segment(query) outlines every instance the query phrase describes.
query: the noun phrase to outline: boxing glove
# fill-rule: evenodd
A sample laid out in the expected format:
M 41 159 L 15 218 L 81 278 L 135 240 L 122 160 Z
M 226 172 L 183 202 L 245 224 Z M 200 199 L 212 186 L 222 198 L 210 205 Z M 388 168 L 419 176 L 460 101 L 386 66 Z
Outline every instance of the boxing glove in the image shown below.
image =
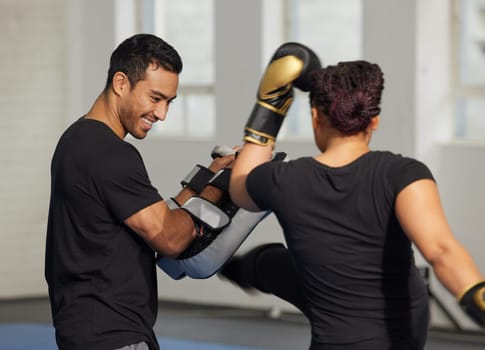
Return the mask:
M 288 110 L 292 103 L 294 94 L 293 87 L 299 88 L 301 90 L 306 92 L 309 88 L 309 78 L 311 72 L 321 67 L 320 61 L 317 55 L 309 48 L 299 43 L 289 42 L 280 46 L 273 55 L 260 82 L 257 94 L 257 100 L 245 126 L 244 137 L 245 141 L 263 145 L 273 144 Z
M 463 293 L 463 295 L 459 298 L 459 302 L 464 311 L 479 325 L 485 328 L 485 280 L 474 285 Z

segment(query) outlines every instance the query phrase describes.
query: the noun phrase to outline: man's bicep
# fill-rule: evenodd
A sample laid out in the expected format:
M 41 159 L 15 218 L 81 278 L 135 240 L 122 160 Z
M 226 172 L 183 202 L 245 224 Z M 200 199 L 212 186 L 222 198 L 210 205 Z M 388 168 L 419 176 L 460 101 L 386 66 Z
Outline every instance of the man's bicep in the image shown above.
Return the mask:
M 131 229 L 145 240 L 148 242 L 152 241 L 155 236 L 162 232 L 166 215 L 169 209 L 166 203 L 162 200 L 150 205 L 136 212 L 127 218 L 124 222 Z
M 153 204 L 162 200 L 162 198 L 158 191 L 151 183 L 145 168 L 143 162 L 135 149 L 129 147 L 122 150 L 125 152 L 113 152 L 113 157 L 106 160 L 102 167 L 98 167 L 93 177 L 94 185 L 104 204 L 116 219 L 122 221 L 145 208 L 149 207 Z
M 194 224 L 190 215 L 185 211 L 181 209 L 177 209 L 171 210 L 164 201 L 159 201 L 138 211 L 126 219 L 124 222 L 128 226 L 135 232 L 154 250 L 163 256 L 174 257 L 181 253 L 188 246 L 195 236 Z

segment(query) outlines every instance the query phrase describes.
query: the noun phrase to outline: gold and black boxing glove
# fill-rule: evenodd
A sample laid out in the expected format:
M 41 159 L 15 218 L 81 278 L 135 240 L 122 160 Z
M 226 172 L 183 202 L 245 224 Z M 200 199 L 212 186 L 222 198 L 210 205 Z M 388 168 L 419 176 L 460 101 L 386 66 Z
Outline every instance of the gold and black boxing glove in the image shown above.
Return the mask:
M 257 95 L 257 100 L 245 127 L 244 140 L 261 145 L 268 145 L 274 142 L 289 108 L 292 104 L 294 92 L 293 91 L 293 86 L 305 92 L 309 90 L 309 78 L 311 72 L 321 67 L 320 61 L 317 55 L 309 48 L 299 43 L 290 42 L 282 45 L 275 52 L 260 82 Z
M 485 328 L 485 280 L 474 285 L 465 291 L 459 298 L 459 303 L 468 316 L 474 320 L 477 324 L 483 328 Z

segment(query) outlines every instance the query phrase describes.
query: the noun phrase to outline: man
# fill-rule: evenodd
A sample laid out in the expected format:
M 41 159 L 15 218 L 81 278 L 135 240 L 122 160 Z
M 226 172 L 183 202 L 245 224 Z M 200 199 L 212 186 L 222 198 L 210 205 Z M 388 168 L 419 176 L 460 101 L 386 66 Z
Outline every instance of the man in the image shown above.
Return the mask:
M 157 313 L 157 288 L 155 254 L 174 258 L 191 243 L 202 223 L 185 209 L 170 210 L 150 181 L 142 159 L 135 147 L 123 140 L 128 133 L 139 140 L 145 138 L 155 122 L 165 120 L 170 103 L 176 98 L 179 75 L 182 69 L 182 62 L 176 50 L 163 40 L 153 35 L 139 34 L 125 40 L 112 53 L 106 86 L 88 113 L 71 125 L 60 138 L 51 163 L 51 194 L 46 245 L 45 274 L 48 286 L 57 343 L 60 349 L 159 349 L 153 329 Z M 234 155 L 214 159 L 209 168 L 213 173 L 232 164 Z M 221 191 L 208 185 L 199 196 L 215 203 L 221 198 Z M 195 193 L 186 186 L 174 200 L 182 206 Z

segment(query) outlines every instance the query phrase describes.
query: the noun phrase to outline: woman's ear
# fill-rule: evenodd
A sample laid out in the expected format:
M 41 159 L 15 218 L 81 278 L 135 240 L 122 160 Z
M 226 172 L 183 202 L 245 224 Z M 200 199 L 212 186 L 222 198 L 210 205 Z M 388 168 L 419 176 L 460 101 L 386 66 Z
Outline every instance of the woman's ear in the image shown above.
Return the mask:
M 316 129 L 318 126 L 320 122 L 319 119 L 319 115 L 318 111 L 316 107 L 311 107 L 311 109 L 312 125 L 313 129 Z
M 371 131 L 376 131 L 378 128 L 380 121 L 380 116 L 378 115 L 372 118 L 370 123 L 368 127 L 368 130 Z

